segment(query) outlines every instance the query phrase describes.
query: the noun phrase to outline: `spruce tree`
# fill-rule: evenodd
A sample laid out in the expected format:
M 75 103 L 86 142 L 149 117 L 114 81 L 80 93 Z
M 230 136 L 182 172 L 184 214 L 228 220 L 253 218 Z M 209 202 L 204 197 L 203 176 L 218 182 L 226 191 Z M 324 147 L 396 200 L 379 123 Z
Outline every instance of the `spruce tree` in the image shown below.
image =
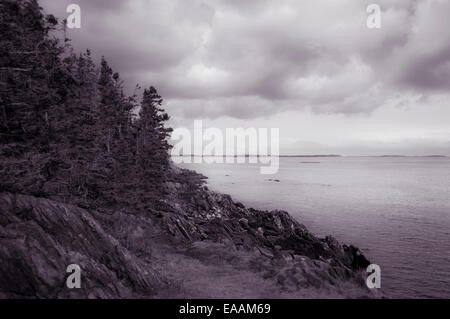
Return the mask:
M 159 194 L 164 192 L 164 183 L 168 174 L 169 162 L 168 150 L 171 148 L 167 141 L 170 135 L 171 129 L 164 126 L 169 119 L 169 117 L 162 107 L 163 100 L 154 87 L 148 89 L 144 90 L 139 117 L 136 124 L 137 128 L 136 163 L 137 175 L 144 194 Z
M 0 188 L 6 190 L 21 190 L 28 193 L 40 194 L 45 181 L 49 166 L 57 157 L 52 154 L 51 143 L 54 138 L 53 129 L 57 124 L 52 120 L 52 112 L 54 107 L 60 105 L 64 100 L 66 91 L 61 90 L 59 80 L 62 73 L 59 57 L 62 51 L 57 40 L 48 36 L 50 30 L 55 29 L 57 22 L 53 16 L 44 16 L 36 0 L 2 0 L 0 4 L 0 28 L 2 34 L 0 41 L 0 149 Z
M 164 126 L 169 117 L 162 108 L 162 99 L 154 87 L 145 90 L 140 105 L 136 104 L 136 95 L 129 97 L 125 96 L 121 79 L 103 58 L 98 68 L 92 60 L 90 52 L 75 54 L 67 43 L 63 46 L 49 32 L 58 28 L 58 20 L 52 16 L 45 16 L 35 0 L 1 0 L 0 5 L 0 28 L 2 32 L 0 45 L 0 190 L 47 197 L 89 208 L 129 208 L 149 211 L 164 198 L 165 183 L 170 177 L 168 152 L 170 147 L 167 141 L 172 130 Z M 134 118 L 134 110 L 140 108 L 138 117 Z

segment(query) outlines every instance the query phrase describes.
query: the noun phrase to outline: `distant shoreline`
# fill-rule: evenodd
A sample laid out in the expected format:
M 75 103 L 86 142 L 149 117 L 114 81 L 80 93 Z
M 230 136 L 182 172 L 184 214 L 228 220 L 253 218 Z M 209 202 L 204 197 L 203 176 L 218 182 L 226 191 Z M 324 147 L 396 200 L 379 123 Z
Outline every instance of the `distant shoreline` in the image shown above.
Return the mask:
M 277 157 L 290 158 L 328 158 L 351 157 L 360 157 L 383 158 L 410 158 L 414 157 L 425 158 L 449 158 L 450 156 L 444 155 L 336 155 L 332 154 L 328 155 L 326 154 L 324 155 L 280 155 Z M 240 157 L 273 157 L 277 155 L 238 155 L 228 156 L 224 155 L 220 156 L 216 155 L 199 155 L 187 154 L 185 155 L 170 155 L 173 157 L 220 157 L 224 158 L 229 157 L 235 157 L 233 158 Z
M 445 158 L 449 156 L 441 155 L 383 155 L 379 156 L 369 156 L 372 157 L 432 157 Z
M 233 158 L 240 157 L 276 157 L 274 156 L 281 157 L 301 157 L 305 158 L 318 157 L 344 157 L 341 155 L 333 155 L 335 154 L 327 155 L 277 155 L 247 155 L 234 155 L 230 156 L 224 155 L 201 155 L 188 154 L 184 155 L 170 155 L 173 157 L 220 157 L 224 158 L 229 157 L 235 157 Z

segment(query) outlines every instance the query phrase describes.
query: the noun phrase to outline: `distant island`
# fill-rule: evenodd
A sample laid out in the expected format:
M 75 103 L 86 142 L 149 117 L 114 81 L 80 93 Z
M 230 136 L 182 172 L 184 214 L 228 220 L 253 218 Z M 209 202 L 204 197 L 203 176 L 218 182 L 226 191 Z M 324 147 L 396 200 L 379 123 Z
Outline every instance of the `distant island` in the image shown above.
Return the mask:
M 441 158 L 446 158 L 449 156 L 441 155 L 421 155 L 417 156 L 411 155 L 382 155 L 380 156 L 372 156 L 375 157 L 424 157 Z
M 328 157 L 342 157 L 342 155 L 330 154 L 325 154 L 323 155 L 280 155 L 280 157 L 292 157 L 309 158 Z
M 251 155 L 247 154 L 243 155 L 230 155 L 232 156 L 226 155 L 203 155 L 187 154 L 183 154 L 179 155 L 173 154 L 172 157 L 225 157 L 266 157 L 277 156 L 275 155 L 269 155 L 271 154 L 265 155 Z M 342 155 L 328 154 L 324 154 L 326 155 L 278 155 L 278 157 L 292 157 L 307 158 L 328 157 L 342 157 Z
M 379 157 L 394 158 L 413 157 L 436 158 L 447 158 L 450 156 L 444 155 L 399 155 L 395 154 L 389 155 L 391 154 L 381 155 L 349 155 L 327 154 L 314 154 L 310 155 L 278 155 L 278 157 L 287 158 L 328 158 L 351 157 Z M 245 158 L 252 157 L 270 157 L 276 155 L 251 155 L 247 154 L 243 155 L 234 155 L 230 156 L 224 155 L 206 155 L 184 154 L 177 155 L 172 153 L 171 157 L 224 157 L 222 158 L 231 157 L 247 157 Z

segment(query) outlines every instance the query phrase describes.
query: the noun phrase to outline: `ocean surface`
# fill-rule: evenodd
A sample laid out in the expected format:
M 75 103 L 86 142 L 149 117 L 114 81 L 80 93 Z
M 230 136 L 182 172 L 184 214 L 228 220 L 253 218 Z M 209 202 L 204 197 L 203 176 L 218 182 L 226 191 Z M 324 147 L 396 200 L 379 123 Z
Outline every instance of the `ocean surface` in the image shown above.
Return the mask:
M 343 243 L 351 243 L 362 249 L 371 262 L 381 266 L 381 289 L 391 298 L 450 298 L 450 158 L 426 157 L 331 157 L 326 158 L 282 157 L 278 173 L 274 175 L 261 175 L 259 169 L 262 164 L 249 164 L 247 158 L 245 164 L 180 164 L 208 176 L 208 185 L 213 190 L 231 195 L 234 199 L 254 208 L 265 209 L 282 209 L 287 211 L 312 232 L 321 236 L 331 234 Z

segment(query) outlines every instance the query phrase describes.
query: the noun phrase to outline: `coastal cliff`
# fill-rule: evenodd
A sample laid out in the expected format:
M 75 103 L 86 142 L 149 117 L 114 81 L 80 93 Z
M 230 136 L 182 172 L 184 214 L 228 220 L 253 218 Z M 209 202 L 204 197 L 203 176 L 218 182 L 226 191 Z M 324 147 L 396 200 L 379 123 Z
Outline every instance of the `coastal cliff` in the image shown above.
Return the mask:
M 229 196 L 212 192 L 204 186 L 195 188 L 189 183 L 171 182 L 165 211 L 153 211 L 149 214 L 131 214 L 125 210 L 109 211 L 89 211 L 76 206 L 47 199 L 17 194 L 0 193 L 0 298 L 199 298 L 253 298 L 374 297 L 364 284 L 363 273 L 369 262 L 356 247 L 339 244 L 333 237 L 318 238 L 284 211 L 257 211 L 235 202 Z M 66 285 L 66 266 L 77 263 L 81 268 L 82 288 L 69 290 Z
M 212 192 L 205 185 L 203 176 L 174 166 L 171 161 L 169 140 L 172 129 L 166 125 L 170 117 L 163 108 L 163 100 L 154 86 L 147 87 L 138 98 L 139 85 L 132 96 L 126 96 L 121 78 L 103 57 L 97 65 L 89 50 L 76 54 L 66 37 L 62 42 L 54 35 L 66 29 L 65 21 L 44 12 L 36 0 L 2 0 L 0 4 L 2 36 L 0 42 L 0 298 L 126 298 L 271 297 L 275 298 L 352 297 L 371 296 L 361 275 L 369 263 L 357 248 L 339 244 L 333 237 L 317 238 L 284 211 L 257 211 L 235 202 L 228 196 Z M 81 288 L 70 289 L 66 286 L 67 266 L 77 264 L 81 270 Z

